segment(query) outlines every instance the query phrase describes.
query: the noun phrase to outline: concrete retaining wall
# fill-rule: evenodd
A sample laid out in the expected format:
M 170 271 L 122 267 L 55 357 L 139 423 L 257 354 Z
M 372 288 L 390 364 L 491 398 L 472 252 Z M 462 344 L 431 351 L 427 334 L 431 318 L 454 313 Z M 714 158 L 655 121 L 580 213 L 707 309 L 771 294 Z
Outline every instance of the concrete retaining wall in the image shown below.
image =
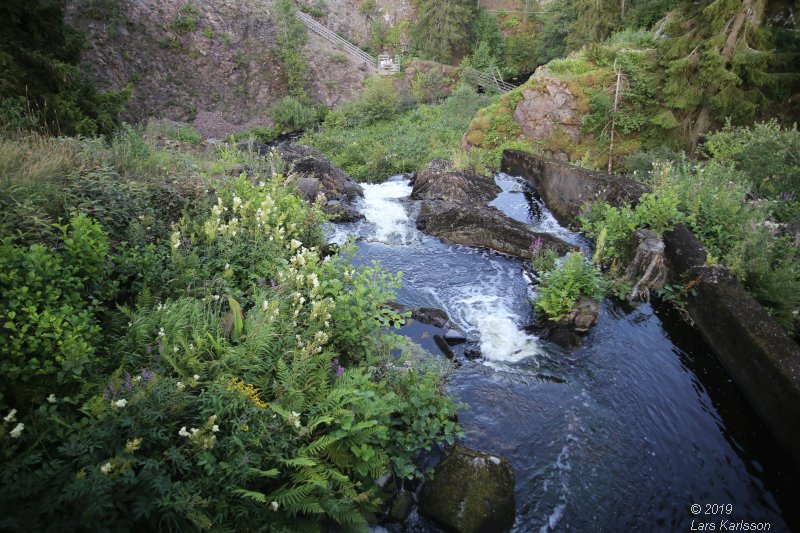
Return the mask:
M 573 225 L 583 205 L 601 199 L 617 206 L 627 202 L 635 203 L 642 194 L 650 190 L 646 185 L 616 176 L 587 170 L 565 163 L 538 157 L 512 150 L 506 150 L 503 154 L 501 169 L 511 175 L 523 176 L 532 182 L 538 194 L 561 224 Z
M 718 357 L 763 420 L 796 463 L 800 467 L 800 347 L 724 267 L 706 265 L 707 251 L 687 227 L 681 224 L 664 236 L 666 258 L 673 278 L 684 285 L 693 283 L 696 296 L 687 295 L 686 310 L 703 337 Z M 649 188 L 640 183 L 513 151 L 505 151 L 502 163 L 502 171 L 529 179 L 545 202 L 562 223 L 574 224 L 580 207 L 587 201 L 603 199 L 615 205 L 628 201 L 634 201 Z

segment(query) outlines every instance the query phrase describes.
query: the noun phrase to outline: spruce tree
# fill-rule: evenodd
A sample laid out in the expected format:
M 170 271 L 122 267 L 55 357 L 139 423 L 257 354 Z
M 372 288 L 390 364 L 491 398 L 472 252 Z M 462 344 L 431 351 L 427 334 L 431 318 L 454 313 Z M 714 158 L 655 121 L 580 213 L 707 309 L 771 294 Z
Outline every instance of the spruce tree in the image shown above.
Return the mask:
M 418 15 L 418 22 L 414 31 L 414 42 L 420 53 L 425 57 L 445 63 L 449 63 L 454 59 L 464 55 L 468 52 L 472 38 L 472 29 L 478 13 L 478 3 L 474 0 L 421 0 Z
M 697 146 L 701 136 L 713 126 L 725 118 L 730 118 L 734 124 L 748 123 L 755 119 L 767 102 L 780 97 L 786 89 L 786 77 L 780 72 L 782 60 L 773 52 L 769 33 L 762 24 L 766 0 L 681 0 L 669 16 L 664 32 L 667 37 L 660 47 L 662 62 L 666 69 L 665 101 L 667 105 L 683 112 L 684 127 L 693 148 Z
M 0 117 L 7 122 L 13 117 L 18 119 L 21 112 L 33 119 L 29 125 L 54 133 L 91 135 L 111 132 L 117 126 L 117 116 L 123 103 L 130 95 L 130 88 L 116 92 L 98 93 L 81 73 L 78 67 L 83 39 L 64 23 L 64 0 L 4 0 L 0 5 L 0 98 L 2 102 Z

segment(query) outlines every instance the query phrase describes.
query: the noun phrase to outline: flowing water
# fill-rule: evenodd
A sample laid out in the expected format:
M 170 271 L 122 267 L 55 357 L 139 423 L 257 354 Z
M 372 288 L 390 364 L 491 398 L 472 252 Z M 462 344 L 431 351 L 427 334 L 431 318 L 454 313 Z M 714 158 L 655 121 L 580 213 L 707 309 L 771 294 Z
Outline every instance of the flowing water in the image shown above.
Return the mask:
M 340 242 L 350 235 L 358 237 L 357 264 L 378 260 L 387 270 L 403 272 L 403 285 L 397 299 L 408 306 L 441 307 L 465 331 L 480 338 L 482 359 L 465 362 L 450 379 L 449 391 L 469 407 L 460 414 L 466 446 L 508 457 L 516 473 L 517 531 L 667 531 L 696 529 L 701 522 L 714 521 L 719 532 L 721 520 L 770 523 L 770 532 L 800 528 L 800 519 L 792 484 L 798 480 L 797 473 L 705 344 L 668 309 L 655 310 L 646 304 L 632 311 L 605 300 L 598 323 L 577 351 L 568 354 L 527 332 L 534 319 L 531 302 L 535 294 L 524 278 L 521 261 L 484 250 L 445 244 L 416 230 L 413 222 L 418 207 L 408 198 L 412 187 L 399 175 L 382 184 L 364 186 L 363 221 L 335 226 L 329 239 Z M 495 177 L 503 191 L 492 205 L 539 230 L 585 247 L 580 237 L 561 227 L 522 180 L 501 174 Z M 699 518 L 690 513 L 691 504 L 731 504 L 731 514 Z M 435 530 L 433 526 L 418 518 L 409 529 L 417 531 Z

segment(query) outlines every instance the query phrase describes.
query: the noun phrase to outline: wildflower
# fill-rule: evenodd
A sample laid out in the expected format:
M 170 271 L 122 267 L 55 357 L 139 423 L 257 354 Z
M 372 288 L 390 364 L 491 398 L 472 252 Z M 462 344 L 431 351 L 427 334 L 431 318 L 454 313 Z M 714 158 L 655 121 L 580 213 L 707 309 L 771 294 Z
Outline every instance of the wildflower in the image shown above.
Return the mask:
M 158 336 L 162 338 L 165 336 L 165 331 L 163 327 L 161 327 L 158 333 Z
M 198 433 L 198 429 L 196 428 L 191 428 L 190 431 L 191 435 L 193 436 L 197 434 Z
M 106 462 L 106 463 L 102 465 L 100 469 L 101 471 L 104 475 L 108 475 L 111 471 L 113 467 L 111 463 L 110 462 Z
M 193 376 L 193 380 L 195 381 L 199 381 L 200 380 L 200 376 L 198 374 L 194 374 Z
M 294 239 L 293 238 L 290 242 L 290 248 L 293 250 L 295 250 L 302 246 L 302 242 L 298 240 Z
M 57 400 L 55 395 L 56 394 L 52 393 L 47 397 L 47 401 L 52 404 L 55 404 Z
M 216 424 L 214 424 L 211 429 L 213 433 L 219 432 L 219 426 Z
M 156 308 L 157 311 L 161 311 L 163 308 L 164 307 L 162 303 L 159 303 Z M 162 329 L 163 331 L 163 328 Z
M 174 353 L 175 352 L 178 352 L 179 350 L 179 348 L 176 344 L 173 348 Z
M 132 327 L 132 321 L 131 323 L 129 320 L 128 325 L 129 328 Z
M 179 390 L 183 390 L 185 387 L 185 386 L 182 382 L 178 381 L 176 384 L 177 389 Z
M 126 442 L 125 450 L 129 453 L 133 453 L 140 448 L 142 442 L 142 438 L 136 438 Z
M 226 263 L 224 268 L 225 270 L 229 270 L 230 268 L 230 264 L 228 263 Z
M 18 423 L 16 427 L 10 431 L 10 434 L 12 438 L 18 438 L 21 434 L 24 428 L 24 424 L 22 423 Z
M 11 409 L 9 413 L 4 417 L 4 421 L 7 423 L 13 422 L 16 420 L 16 416 L 17 410 L 15 409 Z
M 185 426 L 184 426 L 178 431 L 179 436 L 190 437 L 191 435 L 187 430 Z
M 263 302 L 262 307 L 265 312 L 268 308 L 269 304 L 268 300 L 265 299 Z
M 141 372 L 141 378 L 147 381 L 151 380 L 155 375 L 155 373 L 144 368 Z
M 241 198 L 237 197 L 239 196 L 234 196 L 233 199 L 233 210 L 236 211 L 241 206 L 242 202 Z
M 112 404 L 118 408 L 124 408 L 127 404 L 128 403 L 126 399 L 123 398 L 123 399 L 118 400 Z
M 269 506 L 272 511 L 277 512 L 279 508 L 279 506 L 278 502 L 274 501 L 272 501 Z
M 300 427 L 301 423 L 299 418 L 300 414 L 296 412 L 292 411 L 291 414 L 292 415 L 290 420 L 292 421 L 295 427 Z

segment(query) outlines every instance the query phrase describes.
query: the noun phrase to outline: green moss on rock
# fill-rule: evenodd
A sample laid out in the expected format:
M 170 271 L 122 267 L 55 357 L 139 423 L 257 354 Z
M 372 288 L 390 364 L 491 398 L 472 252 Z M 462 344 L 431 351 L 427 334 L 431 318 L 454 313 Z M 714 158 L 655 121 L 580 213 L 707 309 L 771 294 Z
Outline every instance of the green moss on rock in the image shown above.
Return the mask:
M 444 458 L 436 467 L 433 479 L 426 482 L 422 489 L 420 500 L 420 510 L 426 516 L 433 519 L 449 530 L 466 533 L 505 531 L 513 526 L 516 511 L 514 493 L 515 478 L 510 463 L 504 458 L 490 455 L 457 445 L 448 450 Z

